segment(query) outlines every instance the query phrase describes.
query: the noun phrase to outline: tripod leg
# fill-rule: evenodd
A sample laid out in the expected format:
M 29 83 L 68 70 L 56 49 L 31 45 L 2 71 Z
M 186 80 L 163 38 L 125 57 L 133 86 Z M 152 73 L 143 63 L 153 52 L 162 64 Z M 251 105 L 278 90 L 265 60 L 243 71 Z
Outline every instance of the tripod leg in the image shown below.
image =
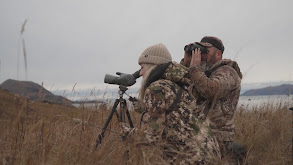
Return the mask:
M 116 112 L 117 114 L 116 109 L 119 102 L 119 99 L 116 99 L 116 100 L 113 107 L 112 106 L 112 110 L 105 124 L 104 125 L 103 129 L 102 127 L 102 131 L 98 136 L 98 137 L 96 141 L 96 148 L 100 143 L 101 145 L 102 139 L 104 136 L 105 130 L 106 132 L 107 127 L 110 122 L 112 118 L 114 113 Z
M 124 98 L 123 103 L 126 108 L 127 109 L 125 109 L 128 120 L 131 128 L 134 128 L 133 123 L 131 119 L 130 113 L 129 112 L 127 106 L 126 100 Z
M 116 116 L 119 122 L 120 122 L 119 114 L 118 113 L 116 109 L 115 114 Z M 117 105 L 118 105 L 118 104 L 117 103 Z
M 122 120 L 120 121 L 125 123 L 125 111 L 124 113 L 125 109 L 125 106 L 124 99 L 120 102 L 121 104 L 121 117 L 120 115 L 121 119 Z

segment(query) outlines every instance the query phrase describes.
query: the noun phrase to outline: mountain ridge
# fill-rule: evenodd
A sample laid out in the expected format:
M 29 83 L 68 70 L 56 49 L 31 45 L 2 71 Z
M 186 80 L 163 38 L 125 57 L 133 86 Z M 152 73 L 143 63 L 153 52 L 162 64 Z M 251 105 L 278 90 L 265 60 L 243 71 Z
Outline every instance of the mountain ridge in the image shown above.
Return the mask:
M 263 95 L 289 95 L 293 94 L 293 85 L 289 84 L 281 84 L 283 85 L 274 86 L 270 86 L 262 88 L 254 89 L 252 89 L 248 90 L 241 94 L 241 96 L 246 96 Z
M 21 81 L 10 79 L 9 79 L 5 81 L 0 85 L 0 88 L 8 91 L 12 93 L 18 94 L 29 98 L 34 101 L 42 101 L 59 104 L 63 104 L 67 105 L 68 104 L 72 104 L 72 101 L 64 97 L 55 95 L 46 89 L 42 86 L 38 84 L 31 81 Z

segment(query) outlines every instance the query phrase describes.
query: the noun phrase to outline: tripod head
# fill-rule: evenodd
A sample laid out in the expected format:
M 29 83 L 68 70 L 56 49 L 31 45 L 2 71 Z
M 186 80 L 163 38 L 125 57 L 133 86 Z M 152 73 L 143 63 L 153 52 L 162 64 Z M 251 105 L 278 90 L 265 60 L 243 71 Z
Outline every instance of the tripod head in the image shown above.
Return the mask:
M 119 92 L 118 92 L 120 96 L 120 100 L 123 100 L 123 96 L 124 92 L 127 96 L 129 96 L 129 101 L 134 102 L 132 101 L 137 101 L 137 99 L 136 98 L 131 96 L 125 93 L 128 89 L 126 86 L 120 85 L 119 86 Z
M 127 87 L 123 85 L 119 85 L 119 92 L 118 93 L 120 94 L 120 98 L 122 94 L 123 97 L 123 94 L 129 89 Z

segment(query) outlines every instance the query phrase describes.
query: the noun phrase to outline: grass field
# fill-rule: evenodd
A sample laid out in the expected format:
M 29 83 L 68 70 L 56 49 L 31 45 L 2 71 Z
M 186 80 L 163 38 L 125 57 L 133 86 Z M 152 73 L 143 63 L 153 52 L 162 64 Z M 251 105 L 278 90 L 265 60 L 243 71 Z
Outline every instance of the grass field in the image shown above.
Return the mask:
M 115 116 L 108 127 L 110 131 L 106 131 L 102 144 L 95 148 L 95 141 L 110 112 L 109 107 L 103 106 L 96 110 L 83 108 L 69 107 L 53 104 L 38 102 L 33 102 L 28 99 L 0 90 L 0 164 L 79 164 L 125 164 L 126 160 L 125 152 L 128 148 L 132 154 L 128 155 L 128 164 L 157 164 L 161 161 L 157 159 L 148 159 L 147 155 L 140 159 L 135 157 L 135 148 L 120 139 L 119 132 L 118 122 Z M 262 106 L 256 107 L 251 110 L 243 108 L 238 109 L 235 115 L 236 135 L 236 140 L 247 148 L 248 152 L 246 160 L 249 164 L 292 164 L 292 114 L 287 107 L 281 104 L 275 105 L 265 104 Z M 139 120 L 139 115 L 132 112 L 131 115 L 135 126 L 138 126 Z

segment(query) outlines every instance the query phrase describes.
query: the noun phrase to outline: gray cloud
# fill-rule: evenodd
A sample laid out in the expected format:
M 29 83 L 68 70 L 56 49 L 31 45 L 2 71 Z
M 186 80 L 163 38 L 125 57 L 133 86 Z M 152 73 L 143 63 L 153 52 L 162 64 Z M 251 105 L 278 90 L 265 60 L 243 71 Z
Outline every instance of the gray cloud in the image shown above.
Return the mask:
M 28 61 L 28 79 L 38 83 L 44 82 L 50 88 L 54 83 L 54 88 L 71 88 L 76 82 L 81 87 L 94 87 L 102 84 L 105 73 L 113 74 L 117 71 L 132 73 L 139 68 L 137 61 L 139 55 L 146 47 L 160 42 L 165 44 L 171 52 L 174 61 L 179 61 L 183 56 L 183 48 L 185 44 L 199 40 L 206 35 L 213 35 L 223 39 L 226 49 L 224 54 L 225 58 L 234 58 L 238 61 L 242 71 L 247 73 L 243 80 L 244 83 L 275 81 L 288 81 L 293 70 L 293 65 L 289 64 L 293 59 L 291 53 L 293 49 L 292 45 L 293 13 L 291 9 L 293 2 L 289 0 L 277 1 L 271 0 L 247 1 L 237 2 L 232 0 L 216 1 L 171 1 L 163 0 L 133 1 L 129 0 L 123 1 L 94 1 L 68 0 L 58 1 L 54 0 L 46 1 L 29 0 L 23 1 L 18 0 L 14 1 L 0 1 L 0 15 L 1 23 L 0 52 L 1 68 L 0 83 L 9 78 L 16 79 L 17 57 L 17 52 L 20 29 L 24 20 L 28 18 L 28 22 L 23 36 L 26 42 Z M 24 79 L 23 64 L 23 56 L 21 66 L 20 79 Z

